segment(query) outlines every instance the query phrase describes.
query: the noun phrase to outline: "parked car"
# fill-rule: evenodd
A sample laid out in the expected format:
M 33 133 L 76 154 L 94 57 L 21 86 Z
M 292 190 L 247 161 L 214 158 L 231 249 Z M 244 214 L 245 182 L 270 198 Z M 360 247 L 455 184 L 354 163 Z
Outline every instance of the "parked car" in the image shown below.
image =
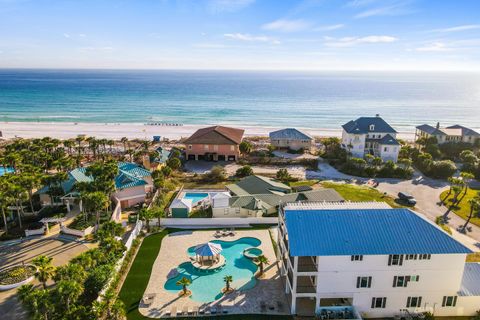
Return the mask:
M 408 205 L 412 206 L 416 205 L 417 202 L 415 198 L 411 195 L 407 193 L 403 192 L 399 192 L 398 195 L 399 200 L 400 200 Z

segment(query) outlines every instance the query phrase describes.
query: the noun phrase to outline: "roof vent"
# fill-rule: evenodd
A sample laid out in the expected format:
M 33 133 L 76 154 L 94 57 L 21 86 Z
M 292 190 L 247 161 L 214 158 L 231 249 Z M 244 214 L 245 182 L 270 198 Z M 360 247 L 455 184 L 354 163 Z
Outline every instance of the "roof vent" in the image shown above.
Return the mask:
M 380 117 L 380 114 L 376 114 L 376 117 Z

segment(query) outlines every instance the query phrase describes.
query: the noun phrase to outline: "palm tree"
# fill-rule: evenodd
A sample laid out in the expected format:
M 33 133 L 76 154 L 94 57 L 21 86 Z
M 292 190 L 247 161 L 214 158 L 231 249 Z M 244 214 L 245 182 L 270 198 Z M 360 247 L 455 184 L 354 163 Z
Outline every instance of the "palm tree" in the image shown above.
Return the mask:
M 6 211 L 5 211 L 9 204 L 10 204 L 14 201 L 13 200 L 5 190 L 2 190 L 4 186 L 6 185 L 0 182 L 0 208 L 2 215 L 4 226 L 5 233 L 8 233 L 8 224 L 7 220 Z
M 34 289 L 34 288 L 33 284 L 27 284 L 20 286 L 17 290 L 17 294 L 19 298 L 20 301 L 25 302 L 27 302 L 26 301 Z
M 464 191 L 462 196 L 462 200 L 466 195 L 467 193 L 469 188 L 469 184 L 471 181 L 471 180 L 475 178 L 475 175 L 469 172 L 461 172 L 460 175 L 462 178 L 464 187 Z
M 61 303 L 65 306 L 67 311 L 69 311 L 72 303 L 78 299 L 83 292 L 83 286 L 79 282 L 72 280 L 63 280 L 56 284 L 56 290 L 61 301 Z
M 176 285 L 182 286 L 182 295 L 187 295 L 188 293 L 187 287 L 191 284 L 191 280 L 185 277 L 183 277 L 178 281 L 177 280 Z
M 47 287 L 46 283 L 55 273 L 55 268 L 52 264 L 52 258 L 47 256 L 41 255 L 32 260 L 32 264 L 37 267 L 37 271 L 35 274 L 36 278 L 41 282 L 45 290 Z
M 150 232 L 150 220 L 154 218 L 155 216 L 154 210 L 146 208 L 142 208 L 139 213 L 140 217 L 141 220 L 145 221 L 147 232 Z
M 226 285 L 225 286 L 225 292 L 229 292 L 231 290 L 230 285 L 230 284 L 233 280 L 233 276 L 229 275 L 226 275 L 223 279 Z
M 100 191 L 96 191 L 92 192 L 87 192 L 82 195 L 82 198 L 85 202 L 86 211 L 95 213 L 96 220 L 95 225 L 95 230 L 97 230 L 100 223 L 100 212 L 107 209 L 110 203 L 108 196 L 104 193 Z
M 480 212 L 479 213 L 480 207 L 480 196 L 476 196 L 468 201 L 468 202 L 470 206 L 470 210 L 469 215 L 465 223 L 462 227 L 460 231 L 460 232 L 465 233 L 466 233 L 466 229 L 471 220 L 474 216 L 478 216 Z
M 260 255 L 257 259 L 257 262 L 258 260 L 260 270 L 259 275 L 263 275 L 264 271 L 264 265 L 268 265 L 269 263 L 269 262 L 268 258 L 264 255 Z
M 127 151 L 128 138 L 126 137 L 122 137 L 121 140 L 120 140 L 123 145 L 123 148 L 125 154 Z

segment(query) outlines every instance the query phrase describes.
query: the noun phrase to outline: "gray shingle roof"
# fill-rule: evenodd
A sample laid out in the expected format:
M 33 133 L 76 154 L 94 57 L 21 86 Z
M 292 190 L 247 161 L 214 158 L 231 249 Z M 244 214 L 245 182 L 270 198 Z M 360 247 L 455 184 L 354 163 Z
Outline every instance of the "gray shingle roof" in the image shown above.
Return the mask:
M 431 126 L 427 124 L 424 124 L 416 127 L 417 129 L 427 133 L 431 135 L 445 135 L 445 133 L 435 127 Z
M 380 117 L 361 117 L 356 120 L 350 121 L 342 126 L 344 130 L 348 133 L 357 134 L 364 134 L 372 132 L 373 133 L 397 133 L 397 131 L 390 126 L 387 122 Z M 374 126 L 373 130 L 370 130 L 370 125 Z
M 235 184 L 225 186 L 234 194 L 239 196 L 243 195 L 262 194 L 274 194 L 279 192 L 283 193 L 287 193 L 291 191 L 290 187 L 282 183 L 266 177 L 256 175 L 252 175 L 244 178 L 240 181 Z
M 480 136 L 480 134 L 477 132 L 469 128 L 463 127 L 465 126 L 458 125 L 455 125 L 447 127 L 447 129 L 461 129 L 462 131 L 462 136 Z
M 281 139 L 294 140 L 313 140 L 313 138 L 309 135 L 302 132 L 294 128 L 287 128 L 285 129 L 284 129 L 272 132 L 269 135 L 270 139 L 281 140 Z
M 400 145 L 400 143 L 393 137 L 389 134 L 386 135 L 380 139 L 378 143 L 382 145 Z

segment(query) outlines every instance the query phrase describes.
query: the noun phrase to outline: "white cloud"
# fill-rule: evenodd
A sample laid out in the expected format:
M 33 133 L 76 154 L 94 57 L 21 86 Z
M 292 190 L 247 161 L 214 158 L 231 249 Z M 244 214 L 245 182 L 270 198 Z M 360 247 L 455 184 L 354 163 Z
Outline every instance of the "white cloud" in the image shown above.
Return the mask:
M 311 25 L 310 23 L 304 20 L 300 19 L 294 20 L 281 19 L 262 25 L 262 29 L 266 30 L 275 31 L 288 32 L 292 32 L 304 30 L 310 27 Z
M 87 37 L 85 36 L 87 35 L 82 33 L 78 35 L 79 37 L 83 38 Z
M 386 3 L 388 4 L 380 7 L 376 7 L 365 10 L 355 15 L 354 18 L 364 18 L 376 16 L 393 16 L 402 15 L 414 12 L 409 6 L 412 0 L 395 0 L 393 1 L 386 1 L 381 3 Z
M 313 31 L 331 31 L 343 28 L 346 26 L 343 24 L 333 24 L 335 25 L 319 26 L 314 28 Z
M 387 43 L 391 43 L 397 41 L 398 39 L 394 37 L 384 35 L 380 36 L 376 35 L 370 35 L 372 36 L 358 37 L 346 37 L 337 39 L 329 37 L 325 38 L 326 42 L 325 45 L 329 47 L 350 47 L 359 44 L 364 44 Z
M 376 2 L 376 0 L 354 0 L 350 1 L 344 6 L 349 7 L 363 7 L 371 4 Z
M 454 50 L 452 48 L 448 47 L 445 43 L 441 42 L 435 42 L 425 46 L 417 48 L 414 50 L 421 52 L 441 52 Z
M 266 42 L 274 44 L 278 44 L 281 43 L 277 40 L 273 38 L 261 35 L 260 36 L 256 36 L 248 34 L 238 33 L 226 33 L 228 34 L 224 34 L 224 37 L 229 39 L 242 41 L 249 42 Z
M 210 0 L 208 3 L 208 7 L 209 11 L 214 13 L 225 12 L 233 12 L 238 11 L 250 5 L 256 1 L 254 0 Z
M 69 35 L 71 34 L 65 33 L 62 35 L 66 38 L 70 38 L 71 36 Z
M 432 30 L 435 32 L 456 32 L 469 30 L 478 29 L 480 28 L 480 25 L 476 24 L 470 25 L 463 25 L 452 27 L 440 29 L 438 29 Z
M 223 44 L 211 43 L 196 43 L 198 44 L 193 44 L 193 47 L 197 48 L 208 49 L 221 49 L 229 47 Z

